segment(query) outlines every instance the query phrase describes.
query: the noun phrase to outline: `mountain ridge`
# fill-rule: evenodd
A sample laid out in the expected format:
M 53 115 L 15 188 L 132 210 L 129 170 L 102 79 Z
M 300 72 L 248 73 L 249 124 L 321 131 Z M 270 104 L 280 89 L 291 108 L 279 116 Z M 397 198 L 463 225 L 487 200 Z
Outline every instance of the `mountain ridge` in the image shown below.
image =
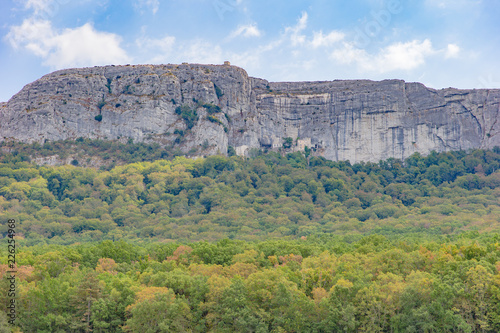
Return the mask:
M 312 154 L 332 160 L 369 161 L 375 162 L 391 157 L 403 159 L 416 152 L 426 155 L 430 151 L 462 150 L 500 146 L 500 89 L 475 89 L 463 90 L 452 88 L 435 90 L 418 83 L 394 79 L 380 81 L 362 80 L 309 81 L 303 82 L 273 82 L 248 76 L 244 69 L 226 63 L 222 65 L 184 64 L 178 65 L 142 65 L 108 66 L 60 70 L 46 75 L 26 86 L 6 103 L 0 103 L 0 141 L 42 142 L 82 137 L 115 140 L 133 139 L 138 142 L 157 142 L 163 145 L 172 145 L 188 155 L 203 156 L 220 153 L 226 154 L 230 145 L 238 155 L 246 155 L 253 149 L 296 151 L 312 148 Z

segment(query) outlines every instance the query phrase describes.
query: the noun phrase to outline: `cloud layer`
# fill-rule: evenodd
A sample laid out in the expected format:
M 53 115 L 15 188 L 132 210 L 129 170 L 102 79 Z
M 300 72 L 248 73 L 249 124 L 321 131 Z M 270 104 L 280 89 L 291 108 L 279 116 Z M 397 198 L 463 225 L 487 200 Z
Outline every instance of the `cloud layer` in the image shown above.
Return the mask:
M 176 36 L 168 35 L 158 38 L 153 38 L 143 34 L 134 41 L 138 51 L 133 55 L 121 46 L 122 38 L 116 34 L 96 30 L 90 22 L 79 27 L 60 30 L 54 28 L 49 20 L 42 20 L 33 18 L 25 19 L 20 26 L 12 26 L 6 37 L 11 46 L 17 49 L 24 49 L 43 59 L 44 64 L 56 69 L 70 67 L 137 62 L 157 63 L 172 62 L 187 62 L 219 63 L 225 60 L 237 59 L 239 65 L 257 68 L 265 64 L 277 67 L 310 70 L 327 63 L 332 66 L 347 66 L 358 73 L 368 73 L 385 74 L 397 71 L 411 71 L 423 66 L 429 57 L 440 57 L 444 59 L 457 58 L 461 50 L 456 44 L 451 43 L 441 50 L 434 49 L 430 39 L 394 42 L 378 49 L 374 52 L 357 46 L 356 37 L 341 30 L 322 31 L 308 28 L 309 14 L 303 11 L 293 25 L 287 26 L 273 39 L 261 40 L 264 34 L 255 22 L 238 26 L 219 42 L 199 38 L 179 40 Z M 36 13 L 47 10 L 47 5 L 51 0 L 27 0 L 26 7 Z M 238 43 L 248 39 L 258 40 L 258 44 L 246 49 L 240 46 L 238 51 L 228 48 L 226 43 Z M 160 4 L 155 0 L 137 0 L 136 8 L 149 7 L 155 14 Z
M 44 64 L 56 69 L 110 64 L 122 64 L 128 62 L 130 59 L 125 50 L 120 47 L 121 38 L 115 34 L 96 31 L 93 26 L 89 23 L 77 28 L 58 31 L 52 27 L 51 22 L 44 20 L 27 19 L 19 26 L 12 26 L 6 37 L 11 46 L 17 49 L 21 48 L 31 52 L 35 55 L 40 57 L 44 60 Z
M 398 70 L 412 70 L 424 64 L 426 58 L 436 52 L 432 47 L 431 41 L 427 39 L 423 41 L 414 40 L 409 42 L 403 43 L 398 42 L 390 45 L 382 49 L 376 54 L 370 54 L 364 50 L 356 48 L 352 43 L 344 43 L 342 48 L 337 49 L 332 52 L 331 57 L 333 60 L 345 64 L 356 64 L 359 70 L 362 71 L 385 73 Z

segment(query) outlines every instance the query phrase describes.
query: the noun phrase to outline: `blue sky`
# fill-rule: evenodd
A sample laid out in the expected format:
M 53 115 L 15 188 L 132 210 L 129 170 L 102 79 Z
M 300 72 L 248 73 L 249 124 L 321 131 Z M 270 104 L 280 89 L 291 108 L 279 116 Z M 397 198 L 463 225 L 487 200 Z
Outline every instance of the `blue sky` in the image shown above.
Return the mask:
M 421 82 L 432 88 L 500 88 L 500 2 L 495 0 L 315 0 L 308 1 L 286 0 L 2 0 L 0 6 L 0 101 L 6 101 L 25 85 L 56 69 L 112 64 L 150 64 L 190 62 L 220 64 L 226 60 L 247 70 L 249 75 L 273 81 L 356 79 L 382 80 L 394 78 Z

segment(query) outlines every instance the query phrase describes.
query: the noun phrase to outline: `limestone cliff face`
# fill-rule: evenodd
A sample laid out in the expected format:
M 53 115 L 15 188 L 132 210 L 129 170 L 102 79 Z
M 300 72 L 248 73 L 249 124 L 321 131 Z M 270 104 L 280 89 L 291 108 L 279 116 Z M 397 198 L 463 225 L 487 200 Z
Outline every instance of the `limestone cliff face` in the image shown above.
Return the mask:
M 406 83 L 400 80 L 388 80 L 377 82 L 364 80 L 316 82 L 285 82 L 275 83 L 249 77 L 243 69 L 227 65 L 207 65 L 184 64 L 170 65 L 111 66 L 63 70 L 52 73 L 26 86 L 6 103 L 0 103 L 0 140 L 14 140 L 29 142 L 83 137 L 157 142 L 175 146 L 185 153 L 196 156 L 227 152 L 228 146 L 234 146 L 238 154 L 247 154 L 251 148 L 276 149 L 283 147 L 284 138 L 293 138 L 292 150 L 303 150 L 305 146 L 315 148 L 314 154 L 333 160 L 377 161 L 391 157 L 405 158 L 417 151 L 424 154 L 432 150 L 441 151 L 500 146 L 500 90 L 462 90 L 452 89 L 432 90 L 418 83 Z M 190 130 L 185 119 L 175 111 L 178 106 L 187 106 L 197 114 Z M 219 106 L 215 112 L 202 104 Z

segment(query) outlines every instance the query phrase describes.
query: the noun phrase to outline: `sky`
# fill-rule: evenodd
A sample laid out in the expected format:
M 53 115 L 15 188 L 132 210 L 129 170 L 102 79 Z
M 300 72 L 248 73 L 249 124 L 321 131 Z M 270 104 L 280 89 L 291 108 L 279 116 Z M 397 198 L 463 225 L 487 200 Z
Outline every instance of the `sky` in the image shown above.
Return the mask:
M 249 75 L 273 81 L 306 81 L 348 79 L 402 79 L 410 82 L 419 81 L 432 88 L 500 88 L 500 1 L 490 0 L 205 0 L 1 0 L 0 5 L 0 101 L 6 101 L 27 84 L 57 69 L 114 64 L 179 64 L 184 62 L 210 64 L 221 64 L 226 60 L 245 69 Z

